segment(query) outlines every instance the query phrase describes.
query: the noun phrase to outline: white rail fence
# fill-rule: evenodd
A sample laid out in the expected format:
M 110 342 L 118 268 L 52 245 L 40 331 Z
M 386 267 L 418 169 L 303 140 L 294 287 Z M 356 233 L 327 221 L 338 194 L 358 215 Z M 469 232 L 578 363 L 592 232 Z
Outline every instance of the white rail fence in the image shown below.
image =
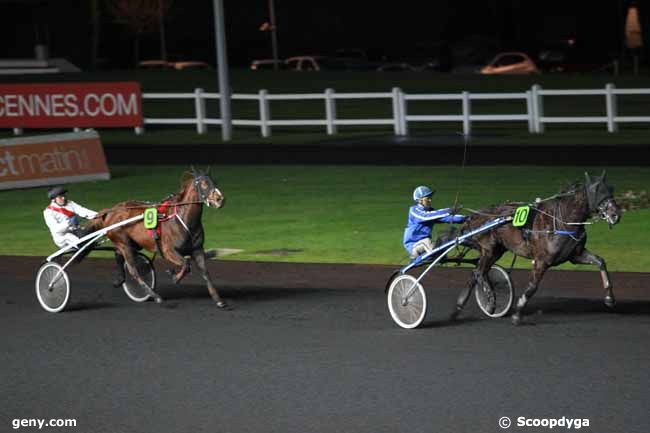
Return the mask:
M 617 95 L 650 95 L 650 89 L 618 89 L 612 84 L 608 84 L 602 89 L 545 90 L 539 85 L 534 85 L 529 91 L 518 93 L 476 93 L 464 92 L 452 94 L 407 94 L 398 88 L 393 88 L 391 92 L 379 93 L 337 93 L 332 89 L 327 89 L 322 93 L 288 94 L 270 94 L 265 90 L 261 90 L 256 94 L 232 94 L 232 100 L 258 101 L 259 109 L 259 120 L 245 119 L 232 119 L 233 126 L 258 127 L 263 137 L 269 137 L 273 126 L 323 126 L 329 135 L 336 134 L 338 126 L 392 125 L 395 135 L 408 135 L 409 122 L 461 122 L 464 135 L 471 136 L 473 122 L 490 122 L 517 121 L 526 122 L 530 133 L 544 133 L 545 124 L 572 123 L 604 123 L 610 133 L 618 132 L 618 123 L 650 123 L 650 116 L 618 116 Z M 206 101 L 219 99 L 221 94 L 206 92 L 198 87 L 193 93 L 142 93 L 143 100 L 167 100 L 182 99 L 194 101 L 194 117 L 184 118 L 144 118 L 144 126 L 151 125 L 194 125 L 198 134 L 205 134 L 209 125 L 222 125 L 221 118 L 209 118 L 206 114 Z M 545 116 L 544 111 L 544 97 L 563 96 L 604 96 L 605 108 L 605 116 Z M 345 119 L 337 117 L 336 100 L 367 100 L 369 99 L 392 100 L 392 116 L 387 118 L 364 118 Z M 324 104 L 324 118 L 310 119 L 273 119 L 271 115 L 270 101 L 322 100 Z M 416 115 L 408 113 L 408 101 L 460 101 L 462 114 L 440 115 Z M 477 114 L 472 112 L 472 100 L 519 100 L 525 102 L 525 111 L 520 113 L 500 114 Z M 136 134 L 144 134 L 144 128 L 135 128 Z M 21 134 L 23 130 L 15 129 L 15 134 Z

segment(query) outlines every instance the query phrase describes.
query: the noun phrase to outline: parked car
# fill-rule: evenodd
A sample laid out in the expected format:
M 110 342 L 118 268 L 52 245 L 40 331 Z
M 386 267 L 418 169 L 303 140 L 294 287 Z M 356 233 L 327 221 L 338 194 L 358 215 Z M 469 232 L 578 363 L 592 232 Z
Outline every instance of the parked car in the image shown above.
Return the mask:
M 338 61 L 345 65 L 345 70 L 358 71 L 371 71 L 376 69 L 380 64 L 376 62 L 370 61 L 368 55 L 365 50 L 357 48 L 340 48 L 335 51 L 333 57 Z
M 401 62 L 399 63 L 389 63 L 382 65 L 375 70 L 378 72 L 414 72 L 419 70 L 415 67 L 405 62 Z
M 347 61 L 368 62 L 368 57 L 367 53 L 363 50 L 358 48 L 341 48 L 336 50 L 335 49 L 334 57 L 341 60 Z
M 285 61 L 280 59 L 276 61 L 273 59 L 261 59 L 259 60 L 253 60 L 251 63 L 250 68 L 252 71 L 263 70 L 275 70 L 274 66 L 277 62 L 278 69 L 286 69 Z
M 176 70 L 195 69 L 210 69 L 211 67 L 208 63 L 200 61 L 181 61 L 171 62 L 163 60 L 146 60 L 138 63 L 138 68 L 145 69 L 172 69 Z
M 498 54 L 486 65 L 480 70 L 480 74 L 524 74 L 539 73 L 540 71 L 527 54 L 519 52 L 505 52 Z
M 178 61 L 172 63 L 173 68 L 177 70 L 196 69 L 209 69 L 213 68 L 207 63 L 202 61 Z
M 334 51 L 333 57 L 337 63 L 337 69 L 343 69 L 349 71 L 375 71 L 378 67 L 382 66 L 382 62 L 372 61 L 370 60 L 366 51 L 358 48 L 341 48 Z
M 310 71 L 333 70 L 346 70 L 345 63 L 335 58 L 324 56 L 296 56 L 285 59 L 286 69 L 297 71 Z
M 386 57 L 393 63 L 406 63 L 420 71 L 437 72 L 448 72 L 452 69 L 450 45 L 443 41 L 440 42 L 418 43 L 405 47 L 400 46 L 390 48 L 386 53 Z
M 143 69 L 171 69 L 173 68 L 171 63 L 164 60 L 145 60 L 138 63 L 138 68 Z
M 577 43 L 573 38 L 566 40 L 547 44 L 539 53 L 537 63 L 540 69 L 546 72 L 573 73 L 588 73 L 606 71 L 613 68 L 613 62 L 616 57 L 616 53 L 609 53 L 597 47 Z

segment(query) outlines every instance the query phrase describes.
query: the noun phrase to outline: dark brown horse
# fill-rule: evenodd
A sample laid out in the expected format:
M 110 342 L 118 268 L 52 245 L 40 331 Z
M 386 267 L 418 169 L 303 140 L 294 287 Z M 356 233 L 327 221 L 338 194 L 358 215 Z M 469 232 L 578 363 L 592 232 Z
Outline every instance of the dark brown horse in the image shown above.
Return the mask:
M 206 254 L 204 250 L 204 231 L 201 220 L 204 203 L 209 207 L 221 208 L 224 204 L 224 196 L 215 185 L 208 172 L 200 172 L 193 169 L 182 177 L 180 191 L 164 200 L 163 204 L 167 217 L 159 223 L 160 233 L 158 242 L 145 228 L 142 220 L 108 231 L 107 236 L 116 247 L 116 258 L 121 279 L 124 280 L 124 263 L 125 261 L 129 272 L 156 302 L 162 302 L 162 298 L 147 285 L 137 271 L 134 263 L 136 251 L 143 248 L 152 252 L 158 252 L 168 261 L 179 267 L 179 270 L 171 277 L 176 284 L 190 271 L 190 257 L 194 260 L 207 284 L 208 291 L 218 307 L 222 308 L 227 306 L 221 298 L 211 279 L 206 267 Z M 138 201 L 126 201 L 117 204 L 111 208 L 100 212 L 101 217 L 92 221 L 93 231 L 141 214 L 148 208 L 157 206 L 149 203 Z
M 606 293 L 605 304 L 611 308 L 616 304 L 605 260 L 586 249 L 587 235 L 583 224 L 591 216 L 596 216 L 608 222 L 611 227 L 620 221 L 620 211 L 613 197 L 613 188 L 606 183 L 606 175 L 604 171 L 601 176 L 594 178 L 585 173 L 585 184 L 575 183 L 551 198 L 532 204 L 526 224 L 522 227 L 516 227 L 508 223 L 472 238 L 467 244 L 480 252 L 478 264 L 472 275 L 469 288 L 461 293 L 457 303 L 456 317 L 466 302 L 472 287 L 486 287 L 491 290 L 486 276 L 489 269 L 508 250 L 517 256 L 532 259 L 532 270 L 527 287 L 517 302 L 512 319 L 514 324 L 519 324 L 522 319 L 522 311 L 529 300 L 533 297 L 544 274 L 548 268 L 569 261 L 575 264 L 588 264 L 598 266 Z M 519 204 L 505 204 L 479 210 L 466 220 L 460 231 L 469 231 L 498 216 L 513 216 Z

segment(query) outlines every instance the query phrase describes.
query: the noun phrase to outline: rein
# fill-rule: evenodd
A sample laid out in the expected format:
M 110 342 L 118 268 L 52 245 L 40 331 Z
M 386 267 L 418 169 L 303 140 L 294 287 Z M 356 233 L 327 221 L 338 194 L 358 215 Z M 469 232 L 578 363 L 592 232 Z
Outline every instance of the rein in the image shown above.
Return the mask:
M 543 210 L 537 206 L 541 203 L 546 202 L 564 197 L 573 196 L 578 192 L 575 188 L 574 190 L 562 193 L 558 193 L 544 199 L 538 198 L 533 203 L 525 202 L 510 202 L 505 204 L 514 205 L 525 205 L 529 206 L 536 211 L 551 218 L 553 223 L 553 230 L 536 230 L 526 229 L 526 233 L 539 233 L 546 234 L 565 235 L 570 237 L 576 241 L 580 241 L 584 237 L 585 233 L 584 233 L 578 238 L 575 237 L 577 231 L 571 230 L 557 230 L 557 223 L 563 224 L 569 226 L 581 226 L 594 224 L 600 220 L 580 222 L 567 222 L 556 215 L 560 210 L 552 214 Z M 515 212 L 499 214 L 492 214 L 469 208 L 464 209 L 473 214 L 495 218 L 496 217 L 513 216 Z M 559 206 L 559 201 L 555 207 Z
M 145 209 L 154 207 L 158 208 L 165 202 L 160 202 L 158 203 L 149 203 L 145 205 L 129 206 L 123 207 L 123 209 L 131 210 L 132 209 Z M 185 201 L 187 202 L 168 203 L 169 207 L 181 206 L 195 204 L 202 204 L 202 201 Z M 99 212 L 95 218 L 98 218 L 108 214 L 115 209 L 111 208 L 103 212 Z
M 158 203 L 152 203 L 145 205 L 133 206 L 129 206 L 123 208 L 125 209 L 141 209 L 160 206 L 165 202 L 162 202 Z M 171 203 L 167 204 L 171 207 L 174 206 L 178 206 L 196 204 L 201 204 L 204 202 L 202 201 L 186 201 L 188 202 L 183 202 Z
M 452 209 L 456 209 L 458 202 L 459 196 L 464 183 L 465 169 L 467 159 L 469 139 L 468 139 L 467 135 L 463 134 L 463 140 L 464 144 L 462 164 L 460 170 L 460 175 L 457 179 L 457 189 L 456 194 L 452 208 Z
M 558 193 L 543 199 L 537 197 L 533 203 L 529 202 L 507 202 L 504 204 L 511 205 L 525 205 L 533 207 L 536 210 L 540 210 L 534 205 L 541 203 L 559 198 L 575 195 L 576 190 L 572 190 L 564 193 Z M 491 214 L 470 208 L 463 208 L 473 214 L 490 217 L 513 216 L 515 212 L 507 214 Z M 592 224 L 590 223 L 564 223 L 567 224 Z

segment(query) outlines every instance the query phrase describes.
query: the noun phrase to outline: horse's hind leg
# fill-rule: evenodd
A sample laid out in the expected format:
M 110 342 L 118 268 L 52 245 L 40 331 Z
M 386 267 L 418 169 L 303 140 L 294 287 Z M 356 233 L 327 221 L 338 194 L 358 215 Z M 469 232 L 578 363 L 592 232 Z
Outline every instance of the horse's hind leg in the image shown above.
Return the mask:
M 521 324 L 522 318 L 522 312 L 529 300 L 533 297 L 537 290 L 540 282 L 544 274 L 548 268 L 547 264 L 539 260 L 535 260 L 528 285 L 523 293 L 518 300 L 515 308 L 515 312 L 512 316 L 512 320 L 513 324 L 517 325 Z
M 210 276 L 207 270 L 205 253 L 203 249 L 197 249 L 191 254 L 198 267 L 201 273 L 201 275 L 206 282 L 208 289 L 210 295 L 216 304 L 219 308 L 223 308 L 227 307 L 226 302 L 222 300 L 216 288 L 215 288 Z
M 147 285 L 139 274 L 135 265 L 135 255 L 133 250 L 128 247 L 123 247 L 120 251 L 124 259 L 127 266 L 127 269 L 131 275 L 147 292 L 155 301 L 157 303 L 161 303 L 163 300 L 152 288 Z
M 486 290 L 490 305 L 490 312 L 493 312 L 495 305 L 495 300 L 494 293 L 488 279 L 486 278 L 487 273 L 494 263 L 496 263 L 503 253 L 499 253 L 494 250 L 484 250 L 481 254 L 477 266 L 474 270 L 466 288 L 462 290 L 457 300 L 455 311 L 452 313 L 451 320 L 456 319 L 466 304 L 472 292 L 472 289 L 481 290 Z
M 609 308 L 613 308 L 616 303 L 610 278 L 607 269 L 605 260 L 599 256 L 594 254 L 586 249 L 584 249 L 581 254 L 573 257 L 570 261 L 575 264 L 589 264 L 598 266 L 602 278 L 603 286 L 606 291 L 605 300 L 604 298 L 605 305 Z

